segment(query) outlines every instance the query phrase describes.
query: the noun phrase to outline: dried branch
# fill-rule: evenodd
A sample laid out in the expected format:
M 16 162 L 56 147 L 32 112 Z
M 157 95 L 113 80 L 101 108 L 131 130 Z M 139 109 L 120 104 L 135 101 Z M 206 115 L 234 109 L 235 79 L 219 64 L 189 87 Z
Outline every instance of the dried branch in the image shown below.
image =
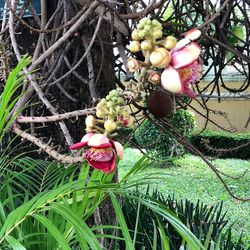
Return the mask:
M 55 122 L 69 119 L 74 118 L 78 119 L 77 118 L 82 116 L 86 116 L 87 115 L 92 114 L 95 112 L 95 108 L 89 108 L 91 109 L 78 110 L 70 112 L 67 112 L 65 113 L 52 116 L 31 117 L 19 116 L 16 121 L 19 123 L 40 123 Z
M 11 131 L 18 135 L 24 139 L 29 141 L 36 145 L 37 146 L 42 150 L 52 157 L 56 160 L 63 163 L 68 164 L 80 163 L 84 161 L 84 158 L 82 157 L 74 157 L 68 156 L 61 154 L 56 151 L 51 147 L 47 144 L 45 143 L 41 140 L 27 133 L 16 126 L 13 126 Z

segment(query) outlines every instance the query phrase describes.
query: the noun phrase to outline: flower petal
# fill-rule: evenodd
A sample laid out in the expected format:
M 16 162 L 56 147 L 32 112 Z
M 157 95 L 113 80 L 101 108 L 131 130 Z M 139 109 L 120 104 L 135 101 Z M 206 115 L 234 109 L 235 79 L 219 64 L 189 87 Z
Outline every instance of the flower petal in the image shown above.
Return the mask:
M 81 140 L 81 142 L 86 142 L 87 143 L 90 138 L 95 134 L 93 133 L 87 133 L 86 136 L 85 134 Z
M 87 133 L 86 136 L 85 134 L 81 140 L 82 141 L 75 144 L 71 145 L 69 149 L 72 150 L 74 150 L 79 149 L 84 147 L 88 144 L 88 140 L 95 134 L 93 133 Z
M 188 39 L 192 41 L 197 40 L 201 35 L 201 31 L 197 29 L 192 29 L 188 31 L 183 34 L 186 39 Z
M 109 140 L 105 135 L 101 134 L 95 134 L 91 136 L 88 141 L 88 146 L 96 148 L 105 148 L 110 147 L 112 146 L 110 142 L 109 141 Z
M 70 150 L 74 150 L 82 148 L 87 145 L 87 142 L 79 142 L 75 144 L 74 144 L 69 147 Z
M 184 68 L 189 66 L 193 63 L 198 59 L 201 52 L 201 49 L 197 43 L 193 42 L 191 42 L 191 43 L 179 50 L 172 53 L 172 56 L 171 65 L 176 69 Z
M 161 76 L 161 83 L 163 88 L 168 91 L 175 94 L 182 93 L 183 91 L 183 87 L 181 79 L 179 74 L 178 71 L 171 66 L 168 66 L 163 72 Z
M 171 57 L 173 53 L 182 49 L 190 43 L 190 40 L 185 38 L 182 38 L 184 39 L 179 40 L 174 48 L 170 51 L 170 52 Z
M 91 166 L 96 169 L 103 171 L 105 173 L 110 173 L 114 171 L 116 167 L 116 158 L 115 153 L 113 157 L 110 161 L 102 162 L 104 161 L 96 161 L 92 159 L 91 159 L 88 157 L 86 157 L 86 159 L 90 165 Z
M 184 85 L 184 93 L 186 93 L 187 94 L 189 98 L 193 99 L 197 96 L 196 95 L 194 91 L 190 89 L 189 85 Z
M 112 142 L 114 143 L 114 145 L 117 155 L 120 161 L 121 159 L 122 161 L 124 154 L 124 149 L 121 143 L 120 143 L 116 141 Z

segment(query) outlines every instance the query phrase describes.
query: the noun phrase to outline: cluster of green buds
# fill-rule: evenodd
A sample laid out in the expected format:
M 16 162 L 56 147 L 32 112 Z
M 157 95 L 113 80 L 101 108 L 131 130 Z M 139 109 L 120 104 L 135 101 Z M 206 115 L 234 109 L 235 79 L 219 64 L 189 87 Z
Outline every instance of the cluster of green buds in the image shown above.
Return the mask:
M 116 130 L 122 126 L 127 127 L 133 125 L 133 120 L 127 107 L 124 99 L 122 95 L 122 90 L 115 89 L 110 91 L 108 95 L 100 100 L 96 107 L 96 117 L 91 115 L 87 116 L 85 121 L 86 125 L 86 132 L 93 132 L 95 131 L 104 132 L 104 134 L 108 134 Z M 104 129 L 100 127 L 100 124 L 103 124 Z
M 132 35 L 131 33 L 132 40 L 129 46 L 129 50 L 134 53 L 135 52 L 144 51 L 153 49 L 155 40 L 161 38 L 163 34 L 162 29 L 162 27 L 161 23 L 156 20 L 152 20 L 152 21 L 148 18 L 145 18 L 141 19 L 137 26 L 137 28 L 133 30 Z
M 132 53 L 138 52 L 142 51 L 145 57 L 145 62 L 140 62 L 137 66 L 135 61 L 130 60 L 127 66 L 129 71 L 133 72 L 133 71 L 137 70 L 143 66 L 147 68 L 151 67 L 152 68 L 160 68 L 158 69 L 166 68 L 169 64 L 171 60 L 170 50 L 176 46 L 177 42 L 176 38 L 172 36 L 163 37 L 162 26 L 160 22 L 156 20 L 151 20 L 148 18 L 144 18 L 140 20 L 137 26 L 132 32 L 131 36 L 132 40 L 128 48 Z

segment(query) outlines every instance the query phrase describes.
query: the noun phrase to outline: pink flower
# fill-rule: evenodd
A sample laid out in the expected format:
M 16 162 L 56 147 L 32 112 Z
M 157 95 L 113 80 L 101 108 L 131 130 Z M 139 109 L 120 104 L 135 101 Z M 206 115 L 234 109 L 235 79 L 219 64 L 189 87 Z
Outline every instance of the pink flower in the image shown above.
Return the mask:
M 72 150 L 83 148 L 83 147 L 88 146 L 88 149 L 85 151 L 84 156 L 85 158 L 92 167 L 100 170 L 104 172 L 105 173 L 110 173 L 114 171 L 116 167 L 116 154 L 120 160 L 123 158 L 124 152 L 123 146 L 118 142 L 110 140 L 104 135 L 102 134 L 88 133 L 82 138 L 81 142 L 72 145 L 70 148 Z
M 201 52 L 201 49 L 197 43 L 192 41 L 198 39 L 201 33 L 199 30 L 192 29 L 184 34 L 184 38 L 179 41 L 174 48 L 170 51 L 171 59 L 169 66 L 165 68 L 161 76 L 161 83 L 164 89 L 175 94 L 181 94 L 185 93 L 191 98 L 195 98 L 195 93 L 190 89 L 190 85 L 194 82 L 199 80 L 201 77 L 202 66 L 200 61 L 199 56 Z

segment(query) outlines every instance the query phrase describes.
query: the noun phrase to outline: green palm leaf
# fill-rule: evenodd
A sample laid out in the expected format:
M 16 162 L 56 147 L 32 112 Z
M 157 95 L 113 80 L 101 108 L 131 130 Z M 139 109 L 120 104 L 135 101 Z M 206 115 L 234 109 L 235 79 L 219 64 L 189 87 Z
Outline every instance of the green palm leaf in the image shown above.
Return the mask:
M 24 93 L 17 93 L 20 88 L 23 84 L 26 77 L 26 76 L 27 75 L 22 72 L 24 68 L 28 66 L 31 62 L 31 58 L 26 55 L 20 61 L 16 67 L 10 73 L 4 86 L 4 89 L 0 96 L 0 142 L 1 142 L 6 132 L 17 116 L 22 110 L 18 110 L 9 118 L 10 113 L 12 109 L 15 105 L 16 103 L 23 94 Z

